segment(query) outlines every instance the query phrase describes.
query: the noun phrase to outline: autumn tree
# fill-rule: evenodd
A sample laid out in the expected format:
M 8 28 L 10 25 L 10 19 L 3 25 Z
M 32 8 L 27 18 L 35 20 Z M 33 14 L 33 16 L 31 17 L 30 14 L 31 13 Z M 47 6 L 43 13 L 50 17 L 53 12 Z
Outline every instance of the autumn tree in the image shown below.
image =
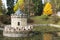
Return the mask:
M 31 14 L 29 13 L 34 13 L 36 15 L 41 15 L 43 10 L 43 7 L 42 0 L 37 0 L 39 1 L 35 0 L 18 0 L 15 6 L 14 5 L 14 10 L 15 12 L 18 8 L 18 7 L 23 11 L 29 15 Z
M 19 9 L 17 8 L 20 8 L 20 10 L 24 10 L 24 0 L 18 0 L 15 6 L 14 7 L 14 12 Z
M 52 4 L 51 6 L 50 2 L 47 2 L 43 10 L 43 14 L 46 15 L 51 15 L 53 13 L 52 8 Z

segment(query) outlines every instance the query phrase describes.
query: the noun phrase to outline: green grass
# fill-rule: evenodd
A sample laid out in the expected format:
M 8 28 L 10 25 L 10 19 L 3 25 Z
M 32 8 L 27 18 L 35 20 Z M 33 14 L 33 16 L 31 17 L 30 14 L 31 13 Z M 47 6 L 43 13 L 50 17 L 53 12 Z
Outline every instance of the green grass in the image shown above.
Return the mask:
M 34 24 L 45 24 L 52 23 L 54 22 L 50 20 L 46 20 L 42 18 L 40 17 L 42 16 L 37 16 L 35 17 L 31 17 L 31 18 L 34 22 Z
M 47 26 L 41 26 L 39 27 L 40 26 L 34 27 L 33 31 L 34 29 L 34 31 L 45 32 L 56 32 L 60 31 L 60 28 L 51 27 Z
M 30 18 L 34 21 L 33 24 L 58 24 L 59 23 L 60 25 L 60 20 L 58 20 L 56 21 L 58 22 L 54 22 L 57 20 L 54 19 L 59 19 L 57 18 L 51 17 L 51 16 L 47 18 L 49 19 L 45 19 L 45 17 L 43 16 L 35 16 Z M 42 27 L 44 26 L 41 27 L 40 25 L 39 27 L 35 27 L 34 30 L 35 31 L 45 32 L 49 32 L 60 31 L 60 28 L 58 28 L 46 26 Z
M 36 16 L 29 18 L 32 19 L 34 21 L 33 24 L 59 24 L 60 26 L 60 18 L 56 16 L 47 16 L 41 15 L 43 16 Z

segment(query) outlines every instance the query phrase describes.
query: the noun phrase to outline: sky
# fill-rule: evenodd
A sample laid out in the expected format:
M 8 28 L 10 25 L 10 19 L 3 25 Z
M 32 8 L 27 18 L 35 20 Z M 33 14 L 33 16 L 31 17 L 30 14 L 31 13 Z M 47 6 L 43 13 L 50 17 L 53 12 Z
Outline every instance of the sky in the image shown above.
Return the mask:
M 2 1 L 6 8 L 7 8 L 6 0 L 2 0 Z M 42 0 L 43 5 L 44 4 L 44 0 Z
M 42 0 L 43 5 L 44 4 L 44 0 Z

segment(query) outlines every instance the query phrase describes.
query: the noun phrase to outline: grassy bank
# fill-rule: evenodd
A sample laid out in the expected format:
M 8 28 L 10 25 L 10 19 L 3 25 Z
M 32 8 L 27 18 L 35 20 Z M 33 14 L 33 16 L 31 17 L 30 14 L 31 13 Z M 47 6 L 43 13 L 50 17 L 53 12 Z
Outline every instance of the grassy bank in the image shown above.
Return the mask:
M 60 23 L 60 18 L 56 16 L 57 17 L 53 16 L 35 16 L 30 18 L 34 21 L 32 24 L 56 24 L 60 25 L 60 24 L 57 23 Z M 45 26 L 44 27 L 42 26 L 43 27 L 39 26 L 34 28 L 35 31 L 48 32 L 52 32 L 57 31 L 55 32 L 60 31 L 60 28 L 53 27 Z

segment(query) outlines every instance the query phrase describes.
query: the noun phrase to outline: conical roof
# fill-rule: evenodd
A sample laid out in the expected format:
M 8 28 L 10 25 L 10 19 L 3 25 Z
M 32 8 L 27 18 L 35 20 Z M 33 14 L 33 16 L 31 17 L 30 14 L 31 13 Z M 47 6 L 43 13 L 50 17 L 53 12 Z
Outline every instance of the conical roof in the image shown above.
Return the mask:
M 24 14 L 19 8 L 15 13 L 17 15 Z

